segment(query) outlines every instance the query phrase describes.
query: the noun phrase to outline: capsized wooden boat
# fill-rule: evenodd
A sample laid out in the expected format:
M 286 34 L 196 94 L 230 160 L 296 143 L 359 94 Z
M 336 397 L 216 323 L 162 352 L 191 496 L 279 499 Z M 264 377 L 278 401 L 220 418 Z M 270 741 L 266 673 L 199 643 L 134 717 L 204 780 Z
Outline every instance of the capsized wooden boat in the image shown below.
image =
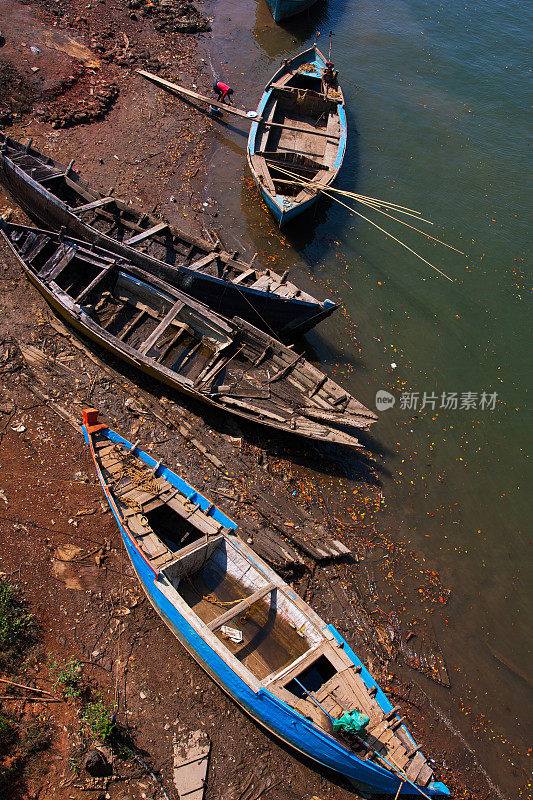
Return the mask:
M 263 199 L 281 227 L 316 202 L 320 188 L 326 188 L 334 181 L 343 161 L 347 138 L 347 125 L 342 90 L 338 85 L 335 89 L 325 87 L 321 77 L 327 61 L 318 48 L 314 46 L 282 65 L 267 85 L 257 110 L 261 121 L 252 123 L 248 140 L 247 154 L 249 166 Z
M 311 7 L 317 0 L 267 0 L 267 3 L 272 13 L 274 19 L 277 23 L 282 20 L 296 15 Z
M 379 686 L 336 629 L 323 621 L 236 533 L 236 523 L 179 476 L 98 421 L 98 411 L 88 408 L 84 413 L 84 437 L 89 446 L 100 481 L 117 522 L 137 576 L 156 611 L 197 662 L 254 719 L 304 755 L 377 792 L 428 797 L 449 795 L 446 785 L 434 780 L 432 769 Z M 356 708 L 371 719 L 366 732 L 360 738 L 334 732 L 333 721 Z
M 0 179 L 13 198 L 31 218 L 51 230 L 65 229 L 71 235 L 111 250 L 134 264 L 179 288 L 229 318 L 237 315 L 276 335 L 302 334 L 330 315 L 339 305 L 328 299 L 320 301 L 287 280 L 288 269 L 281 274 L 243 261 L 206 240 L 178 229 L 118 198 L 103 195 L 89 186 L 72 168 L 72 163 L 66 167 L 31 147 L 0 134 Z
M 378 417 L 290 348 L 238 317 L 229 321 L 177 289 L 106 251 L 81 241 L 38 229 L 8 223 L 0 219 L 0 230 L 29 278 L 46 299 L 72 326 L 129 364 L 171 387 L 217 407 L 261 424 L 321 441 L 358 446 L 352 431 L 367 428 Z

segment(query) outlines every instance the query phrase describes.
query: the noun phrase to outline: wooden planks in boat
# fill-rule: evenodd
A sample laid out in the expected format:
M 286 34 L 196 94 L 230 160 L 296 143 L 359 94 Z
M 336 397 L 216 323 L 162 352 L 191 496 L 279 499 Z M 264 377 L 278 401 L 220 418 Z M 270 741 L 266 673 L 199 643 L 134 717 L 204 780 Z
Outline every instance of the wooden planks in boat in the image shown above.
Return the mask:
M 213 632 L 244 612 L 257 602 L 276 589 L 277 585 L 272 582 L 259 589 L 207 624 L 207 627 Z

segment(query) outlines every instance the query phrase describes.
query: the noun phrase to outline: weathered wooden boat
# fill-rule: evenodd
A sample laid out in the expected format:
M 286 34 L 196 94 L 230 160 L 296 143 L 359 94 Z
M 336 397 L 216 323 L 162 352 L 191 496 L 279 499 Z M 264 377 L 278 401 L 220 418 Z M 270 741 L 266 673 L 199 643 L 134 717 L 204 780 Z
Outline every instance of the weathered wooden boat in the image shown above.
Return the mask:
M 316 0 L 267 0 L 268 5 L 276 22 L 289 18 L 298 14 L 309 8 L 315 4 Z
M 84 413 L 84 437 L 89 446 L 100 481 L 120 529 L 123 541 L 141 584 L 156 611 L 197 662 L 255 720 L 292 747 L 317 762 L 377 792 L 428 797 L 449 795 L 446 785 L 434 780 L 432 769 L 380 687 L 335 628 L 325 623 L 237 534 L 235 522 L 178 475 L 98 421 L 98 411 L 88 408 Z M 370 719 L 366 731 L 359 736 L 346 735 L 337 719 L 357 709 Z
M 0 220 L 0 230 L 29 278 L 46 299 L 72 326 L 123 360 L 157 380 L 198 399 L 252 421 L 320 441 L 358 446 L 353 429 L 367 429 L 377 416 L 290 348 L 240 318 L 228 320 L 168 284 L 102 249 L 69 237 Z
M 232 317 L 237 315 L 276 335 L 302 334 L 330 315 L 339 305 L 328 299 L 320 301 L 287 280 L 288 269 L 282 274 L 247 263 L 204 239 L 188 234 L 121 200 L 95 191 L 72 169 L 72 162 L 66 167 L 32 148 L 0 134 L 0 179 L 13 198 L 31 218 L 48 229 L 57 230 L 64 227 L 69 234 L 110 250 L 199 300 L 225 316 Z
M 247 157 L 252 174 L 262 196 L 281 227 L 316 202 L 320 190 L 326 188 L 334 181 L 343 161 L 347 138 L 347 126 L 343 95 L 340 87 L 331 88 L 324 84 L 322 77 L 326 64 L 326 59 L 317 47 L 313 46 L 282 65 L 267 85 L 257 110 L 260 121 L 252 123 L 248 140 Z

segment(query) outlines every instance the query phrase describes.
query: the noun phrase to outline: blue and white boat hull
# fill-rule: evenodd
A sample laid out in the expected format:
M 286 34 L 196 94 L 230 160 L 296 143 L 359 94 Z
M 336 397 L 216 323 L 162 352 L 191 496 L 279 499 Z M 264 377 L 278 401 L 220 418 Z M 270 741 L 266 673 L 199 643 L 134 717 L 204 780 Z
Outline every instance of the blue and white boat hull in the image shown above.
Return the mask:
M 284 19 L 297 15 L 315 4 L 316 0 L 267 0 L 268 5 L 276 22 L 279 22 Z
M 336 89 L 325 87 L 321 79 L 327 62 L 317 47 L 313 46 L 283 64 L 266 86 L 256 112 L 257 118 L 252 122 L 248 139 L 247 157 L 251 172 L 262 197 L 281 228 L 315 204 L 320 193 L 333 183 L 343 162 L 347 141 L 347 121 L 342 92 L 338 84 Z M 310 119 L 322 121 L 321 127 L 311 124 Z
M 232 666 L 231 659 L 224 658 L 217 641 L 212 645 L 195 616 L 188 617 L 177 606 L 164 573 L 157 571 L 140 549 L 121 514 L 99 465 L 94 446 L 94 435 L 124 446 L 127 452 L 134 453 L 153 473 L 169 482 L 207 514 L 231 532 L 236 529 L 236 524 L 180 477 L 103 425 L 89 425 L 85 416 L 83 434 L 91 450 L 99 478 L 120 530 L 124 544 L 143 589 L 154 608 L 181 643 L 198 663 L 228 695 L 257 722 L 303 755 L 323 766 L 340 773 L 361 786 L 369 787 L 372 791 L 396 795 L 415 795 L 424 797 L 444 797 L 450 793 L 445 785 L 434 781 L 422 789 L 377 763 L 360 758 L 344 744 L 297 711 L 256 680 L 253 686 L 244 680 Z M 322 633 L 343 652 L 343 656 L 357 672 L 367 688 L 373 690 L 375 699 L 385 714 L 392 710 L 390 702 L 359 659 L 334 627 L 326 624 L 309 609 L 309 618 L 322 626 Z M 232 535 L 232 546 L 241 552 L 241 557 L 256 565 L 268 577 L 280 578 L 240 540 Z M 289 586 L 284 585 L 284 593 L 290 598 L 299 599 Z

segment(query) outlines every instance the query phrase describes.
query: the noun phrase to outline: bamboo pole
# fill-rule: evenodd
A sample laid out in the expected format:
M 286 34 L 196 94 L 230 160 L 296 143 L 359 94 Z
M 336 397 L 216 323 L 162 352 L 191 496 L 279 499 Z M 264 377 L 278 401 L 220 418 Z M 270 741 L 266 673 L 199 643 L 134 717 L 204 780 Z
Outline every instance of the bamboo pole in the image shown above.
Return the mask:
M 295 131 L 305 135 L 309 134 L 338 140 L 342 137 L 324 131 L 320 131 L 309 128 L 304 129 L 291 125 L 264 120 L 261 116 L 252 117 L 248 116 L 248 113 L 227 104 L 220 103 L 206 96 L 188 89 L 172 83 L 156 75 L 143 70 L 137 69 L 136 72 L 152 82 L 185 97 L 201 101 L 206 103 L 213 107 L 220 109 L 228 113 L 236 115 L 246 120 L 250 123 L 255 122 L 271 127 L 276 127 L 291 131 Z
M 404 206 L 375 198 L 370 197 L 328 186 L 328 190 L 357 200 L 378 206 L 388 207 L 396 213 L 405 213 L 406 215 L 413 216 L 421 221 L 433 225 L 433 222 L 425 219 L 420 216 L 421 212 L 419 212 Z M 279 172 L 291 177 L 299 184 L 311 187 L 318 191 L 322 190 L 320 184 L 315 183 L 306 180 L 297 174 L 284 169 L 273 159 L 265 159 L 265 161 L 275 167 Z
M 45 694 L 51 697 L 55 697 L 51 693 L 39 688 L 17 683 L 8 679 L 0 678 L 0 682 L 17 687 L 18 688 L 30 690 L 30 691 Z
M 387 231 L 365 216 L 337 198 L 332 192 L 339 191 L 331 187 L 322 187 L 318 184 L 314 184 L 301 180 L 293 182 L 307 188 L 314 188 L 316 192 L 320 191 L 346 208 L 355 214 L 361 217 L 384 233 L 388 236 L 396 241 L 453 283 L 453 278 L 451 278 L 402 242 Z M 367 201 L 358 201 L 377 211 L 435 241 L 463 255 L 463 253 L 452 246 L 432 236 L 385 212 L 377 206 L 377 202 L 373 204 Z M 296 177 L 294 173 L 278 168 L 280 172 Z M 354 197 L 356 193 L 352 193 Z
M 367 217 L 340 200 L 333 195 L 328 193 L 328 190 L 323 190 L 326 195 L 330 197 L 353 213 L 359 216 L 405 248 L 406 249 L 451 282 L 454 282 L 452 278 L 445 273 L 400 240 Z

